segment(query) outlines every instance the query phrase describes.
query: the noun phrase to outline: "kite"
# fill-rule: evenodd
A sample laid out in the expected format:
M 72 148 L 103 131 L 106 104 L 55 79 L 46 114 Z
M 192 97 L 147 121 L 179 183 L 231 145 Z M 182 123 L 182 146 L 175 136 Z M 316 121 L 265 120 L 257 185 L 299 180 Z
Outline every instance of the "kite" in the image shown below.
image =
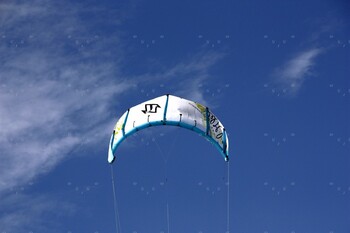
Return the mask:
M 115 159 L 115 154 L 118 147 L 127 137 L 138 131 L 155 126 L 176 126 L 191 130 L 197 133 L 205 138 L 215 146 L 226 161 L 229 160 L 228 152 L 229 146 L 228 136 L 224 127 L 215 115 L 205 106 L 196 102 L 168 94 L 147 101 L 130 108 L 120 117 L 115 126 L 110 139 L 108 154 L 108 162 L 112 164 Z

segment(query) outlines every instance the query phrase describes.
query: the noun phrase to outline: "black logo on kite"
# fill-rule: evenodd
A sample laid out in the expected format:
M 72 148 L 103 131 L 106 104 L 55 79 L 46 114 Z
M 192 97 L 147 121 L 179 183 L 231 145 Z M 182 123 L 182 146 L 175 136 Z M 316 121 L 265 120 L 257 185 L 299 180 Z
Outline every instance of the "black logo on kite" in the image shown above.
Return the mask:
M 145 104 L 145 108 L 144 110 L 140 110 L 145 114 L 148 113 L 157 113 L 157 108 L 161 108 L 162 107 L 158 105 L 160 104 Z

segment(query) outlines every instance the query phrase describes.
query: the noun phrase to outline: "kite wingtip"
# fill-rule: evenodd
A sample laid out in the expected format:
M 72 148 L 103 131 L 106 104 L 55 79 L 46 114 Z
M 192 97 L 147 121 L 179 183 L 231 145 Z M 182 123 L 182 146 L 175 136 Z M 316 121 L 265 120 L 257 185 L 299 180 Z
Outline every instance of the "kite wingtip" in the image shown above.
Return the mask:
M 108 158 L 108 163 L 111 164 L 115 161 L 115 156 L 111 157 L 113 158 Z

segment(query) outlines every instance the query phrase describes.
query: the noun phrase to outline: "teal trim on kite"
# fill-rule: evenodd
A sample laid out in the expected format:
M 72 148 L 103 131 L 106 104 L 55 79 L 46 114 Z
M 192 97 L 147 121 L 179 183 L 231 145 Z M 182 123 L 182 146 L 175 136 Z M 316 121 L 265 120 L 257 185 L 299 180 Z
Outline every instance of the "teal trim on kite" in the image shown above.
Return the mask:
M 165 125 L 166 119 L 167 110 L 168 106 L 169 96 L 167 93 L 166 97 L 166 101 L 164 110 L 163 121 Z
M 125 125 L 126 125 L 130 110 L 131 109 L 128 109 L 126 115 L 122 128 L 122 132 L 124 136 L 125 134 Z

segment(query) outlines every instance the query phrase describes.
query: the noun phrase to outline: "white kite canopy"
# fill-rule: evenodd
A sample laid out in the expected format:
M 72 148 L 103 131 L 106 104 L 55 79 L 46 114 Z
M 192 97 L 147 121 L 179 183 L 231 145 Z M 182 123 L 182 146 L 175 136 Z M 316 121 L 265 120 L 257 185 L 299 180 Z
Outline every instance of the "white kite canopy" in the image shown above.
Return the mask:
M 108 155 L 108 162 L 112 164 L 115 159 L 115 153 L 121 142 L 129 136 L 138 131 L 153 126 L 165 126 L 169 125 L 173 126 L 177 126 L 191 130 L 198 133 L 212 142 L 221 153 L 225 160 L 228 161 L 228 151 L 229 145 L 226 131 L 222 124 L 214 114 L 209 109 L 209 108 L 198 103 L 172 95 L 165 95 L 147 101 L 130 108 L 120 117 L 116 124 L 113 132 L 111 136 Z

